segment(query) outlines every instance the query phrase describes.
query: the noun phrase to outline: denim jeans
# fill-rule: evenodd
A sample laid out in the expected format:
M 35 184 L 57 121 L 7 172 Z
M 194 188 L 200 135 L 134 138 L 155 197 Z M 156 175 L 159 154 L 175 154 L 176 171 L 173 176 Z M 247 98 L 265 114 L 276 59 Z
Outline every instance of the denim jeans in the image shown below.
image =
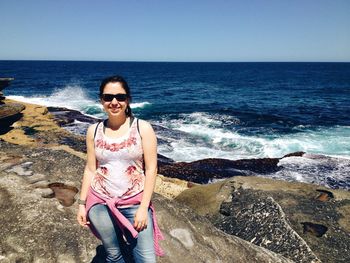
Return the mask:
M 153 226 L 151 210 L 148 210 L 148 223 L 147 228 L 138 233 L 138 238 L 133 238 L 131 234 L 127 231 L 125 240 L 109 208 L 103 204 L 97 204 L 91 208 L 88 215 L 90 222 L 99 234 L 107 255 L 106 262 L 113 262 L 122 263 L 129 262 L 130 258 L 133 258 L 133 261 L 137 263 L 154 263 L 156 262 L 153 238 Z M 139 206 L 138 205 L 126 208 L 119 208 L 119 210 L 133 225 L 134 221 L 134 216 Z

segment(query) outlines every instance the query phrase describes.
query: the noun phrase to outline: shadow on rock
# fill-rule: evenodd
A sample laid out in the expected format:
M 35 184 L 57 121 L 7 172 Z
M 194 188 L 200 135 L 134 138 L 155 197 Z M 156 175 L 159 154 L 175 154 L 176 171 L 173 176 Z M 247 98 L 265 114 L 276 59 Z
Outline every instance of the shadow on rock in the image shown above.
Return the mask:
M 23 114 L 19 113 L 5 118 L 0 118 L 0 135 L 1 135 L 5 134 L 13 129 L 11 126 L 12 124 L 16 122 L 22 118 Z

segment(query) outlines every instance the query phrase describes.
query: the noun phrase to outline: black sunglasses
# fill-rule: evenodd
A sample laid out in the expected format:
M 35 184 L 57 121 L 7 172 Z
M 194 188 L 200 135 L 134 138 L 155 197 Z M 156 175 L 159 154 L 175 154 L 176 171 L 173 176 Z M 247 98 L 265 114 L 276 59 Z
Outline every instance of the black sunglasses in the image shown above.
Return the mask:
M 126 101 L 127 99 L 127 94 L 117 93 L 119 94 L 102 94 L 102 96 L 101 96 L 103 100 L 107 102 L 111 102 L 115 97 L 117 101 Z

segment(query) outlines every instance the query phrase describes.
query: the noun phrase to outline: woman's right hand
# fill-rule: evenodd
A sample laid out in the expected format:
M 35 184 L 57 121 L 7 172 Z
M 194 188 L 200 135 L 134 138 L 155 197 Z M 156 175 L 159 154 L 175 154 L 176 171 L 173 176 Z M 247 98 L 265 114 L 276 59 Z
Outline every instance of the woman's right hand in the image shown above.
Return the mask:
M 86 210 L 85 205 L 79 205 L 79 207 L 77 215 L 77 220 L 80 225 L 86 227 L 88 227 L 89 222 L 87 221 L 86 214 Z

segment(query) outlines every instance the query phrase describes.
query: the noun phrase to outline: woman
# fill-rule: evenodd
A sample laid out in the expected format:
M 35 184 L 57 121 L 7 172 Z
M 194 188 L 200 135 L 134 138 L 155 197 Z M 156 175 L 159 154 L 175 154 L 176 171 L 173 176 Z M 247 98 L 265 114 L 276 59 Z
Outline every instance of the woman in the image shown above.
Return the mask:
M 130 104 L 131 100 L 130 90 L 126 81 L 121 76 L 113 76 L 103 80 L 100 87 L 100 99 L 104 109 L 108 115 L 108 120 L 90 126 L 87 132 L 86 140 L 87 148 L 87 162 L 84 173 L 80 195 L 77 219 L 80 225 L 89 227 L 97 237 L 101 239 L 107 255 L 106 262 L 125 262 L 125 255 L 131 250 L 135 262 L 156 262 L 154 254 L 161 255 L 162 252 L 158 245 L 158 241 L 162 236 L 157 225 L 151 199 L 154 189 L 157 170 L 157 142 L 155 134 L 151 126 L 148 122 L 134 118 L 131 112 Z

